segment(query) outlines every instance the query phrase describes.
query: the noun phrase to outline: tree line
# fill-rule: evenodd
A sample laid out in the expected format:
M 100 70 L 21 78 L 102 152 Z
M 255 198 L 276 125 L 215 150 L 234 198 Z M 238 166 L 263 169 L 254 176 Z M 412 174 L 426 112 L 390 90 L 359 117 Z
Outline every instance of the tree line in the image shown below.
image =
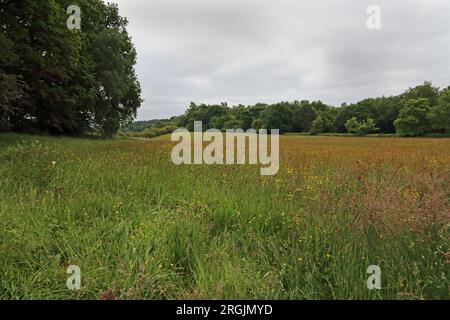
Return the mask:
M 123 125 L 133 120 L 141 103 L 141 89 L 135 73 L 136 51 L 127 32 L 127 20 L 119 15 L 118 7 L 114 4 L 106 4 L 100 0 L 77 0 L 77 4 L 81 9 L 81 29 L 69 30 L 66 23 L 69 16 L 65 10 L 74 2 L 70 0 L 11 0 L 0 2 L 0 131 L 41 132 L 53 134 L 77 135 L 91 132 L 112 135 Z
M 203 121 L 203 128 L 230 129 L 279 129 L 281 133 L 309 133 L 313 134 L 326 133 L 349 133 L 359 135 L 365 135 L 373 133 L 388 134 L 397 134 L 401 136 L 419 136 L 431 133 L 445 133 L 450 131 L 450 87 L 442 90 L 433 86 L 431 82 L 424 82 L 423 84 L 407 90 L 400 95 L 365 99 L 356 103 L 349 104 L 345 103 L 338 107 L 331 106 L 319 101 L 306 101 L 283 102 L 272 104 L 266 104 L 260 103 L 248 106 L 240 105 L 230 107 L 227 103 L 212 105 L 191 103 L 187 111 L 181 116 L 172 118 L 168 121 L 168 125 L 175 125 L 193 130 L 194 121 Z
M 130 131 L 150 131 L 151 135 L 164 134 L 177 127 L 192 129 L 194 121 L 203 121 L 204 128 L 231 129 L 278 129 L 283 133 L 293 132 L 317 134 L 322 133 L 349 133 L 364 135 L 372 133 L 395 134 L 403 136 L 418 136 L 430 133 L 444 133 L 450 131 L 450 87 L 441 90 L 428 81 L 397 96 L 371 98 L 355 103 L 334 107 L 319 101 L 300 101 L 263 104 L 230 106 L 226 103 L 212 105 L 191 103 L 185 114 L 171 119 L 153 122 L 149 125 L 125 126 L 134 119 L 141 102 L 141 89 L 135 73 L 136 51 L 127 32 L 127 20 L 119 15 L 117 4 L 106 4 L 100 0 L 78 0 L 77 5 L 82 9 L 81 29 L 69 30 L 66 23 L 68 16 L 66 10 L 72 4 L 72 0 L 9 0 L 0 2 L 0 131 L 41 132 L 52 134 L 78 135 L 88 132 L 96 132 L 106 135 L 112 135 L 120 128 Z

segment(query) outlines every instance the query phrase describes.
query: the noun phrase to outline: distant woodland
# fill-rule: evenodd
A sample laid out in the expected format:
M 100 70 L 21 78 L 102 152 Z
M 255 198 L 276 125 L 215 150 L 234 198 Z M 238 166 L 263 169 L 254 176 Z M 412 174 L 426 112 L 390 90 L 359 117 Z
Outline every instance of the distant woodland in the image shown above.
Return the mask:
M 356 103 L 350 104 L 345 103 L 338 107 L 331 106 L 319 101 L 310 101 L 306 100 L 271 104 L 259 103 L 247 106 L 243 105 L 230 106 L 226 103 L 214 105 L 192 103 L 184 114 L 170 119 L 135 122 L 123 128 L 124 132 L 150 137 L 168 133 L 179 127 L 185 127 L 193 131 L 194 121 L 202 121 L 204 129 L 214 128 L 223 130 L 230 129 L 279 129 L 281 133 L 308 133 L 312 134 L 331 133 L 347 133 L 356 135 L 381 134 L 396 134 L 400 136 L 420 136 L 428 134 L 444 134 L 450 132 L 450 87 L 442 90 L 433 86 L 431 82 L 426 82 L 421 85 L 409 89 L 397 96 L 368 98 Z

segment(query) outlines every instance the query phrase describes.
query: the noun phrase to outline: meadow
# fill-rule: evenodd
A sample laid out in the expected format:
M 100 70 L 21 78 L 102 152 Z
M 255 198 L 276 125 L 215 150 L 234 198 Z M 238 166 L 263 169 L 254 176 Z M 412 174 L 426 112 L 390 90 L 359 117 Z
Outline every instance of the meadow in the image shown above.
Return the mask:
M 43 137 L 11 134 L 0 134 L 0 299 L 449 299 L 450 153 L 450 139 L 406 138 L 282 136 L 280 142 L 281 169 L 275 177 L 261 177 L 258 166 L 175 166 L 169 158 L 173 144 L 166 138 L 139 140 L 120 138 L 105 140 Z M 366 269 L 371 265 L 379 265 L 382 272 L 382 290 L 368 290 Z M 71 265 L 80 266 L 82 285 L 79 291 L 68 291 L 66 268 Z

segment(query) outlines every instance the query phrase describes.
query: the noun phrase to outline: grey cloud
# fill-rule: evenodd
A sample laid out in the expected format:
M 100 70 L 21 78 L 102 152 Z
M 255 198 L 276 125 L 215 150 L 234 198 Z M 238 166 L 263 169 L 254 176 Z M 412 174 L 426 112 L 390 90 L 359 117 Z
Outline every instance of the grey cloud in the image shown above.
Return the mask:
M 120 12 L 130 20 L 129 30 L 138 51 L 137 71 L 143 90 L 144 103 L 139 112 L 139 119 L 168 117 L 183 113 L 191 101 L 210 103 L 226 101 L 232 104 L 243 103 L 270 102 L 299 99 L 318 99 L 337 106 L 344 102 L 352 102 L 370 96 L 397 94 L 408 87 L 429 80 L 442 87 L 450 85 L 450 2 L 446 0 L 317 0 L 313 1 L 285 0 L 272 1 L 264 0 L 114 0 L 119 4 Z M 366 9 L 373 3 L 382 8 L 382 30 L 372 31 L 366 28 Z

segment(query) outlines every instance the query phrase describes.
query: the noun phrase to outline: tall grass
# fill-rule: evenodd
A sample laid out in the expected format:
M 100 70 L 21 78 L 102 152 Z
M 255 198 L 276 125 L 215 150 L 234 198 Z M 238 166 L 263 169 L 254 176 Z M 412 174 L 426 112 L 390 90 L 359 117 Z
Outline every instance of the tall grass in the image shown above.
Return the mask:
M 174 166 L 170 160 L 171 142 L 164 139 L 142 141 L 121 139 L 105 141 L 11 135 L 0 135 L 0 298 L 5 299 L 267 299 L 449 299 L 450 139 L 418 139 L 285 136 L 281 138 L 281 170 L 276 177 L 261 177 L 255 166 Z M 66 286 L 68 265 L 79 265 L 82 273 L 81 291 L 69 291 Z M 368 290 L 366 269 L 369 265 L 379 265 L 382 271 L 382 290 Z

